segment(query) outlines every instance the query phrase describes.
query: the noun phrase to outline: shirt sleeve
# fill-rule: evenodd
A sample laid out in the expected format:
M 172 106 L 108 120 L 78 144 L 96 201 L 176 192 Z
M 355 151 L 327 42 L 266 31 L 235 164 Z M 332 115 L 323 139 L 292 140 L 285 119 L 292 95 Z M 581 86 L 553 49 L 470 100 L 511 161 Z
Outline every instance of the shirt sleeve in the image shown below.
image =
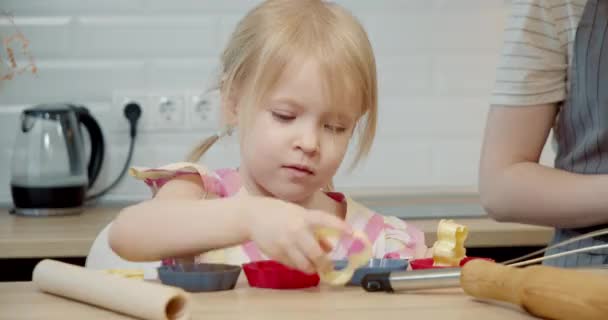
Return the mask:
M 204 188 L 207 192 L 222 196 L 225 192 L 219 176 L 213 172 L 209 171 L 204 167 L 194 163 L 181 162 L 179 163 L 174 163 L 164 166 L 156 168 L 134 167 L 130 168 L 129 174 L 135 178 L 144 181 L 150 188 L 154 196 L 162 186 L 170 180 L 180 176 L 189 175 L 197 176 L 200 178 Z
M 427 250 L 424 233 L 420 230 L 412 225 L 407 223 L 399 218 L 395 217 L 384 217 L 385 251 L 384 258 L 399 259 L 415 259 L 425 257 Z
M 568 60 L 568 43 L 563 32 L 558 31 L 558 22 L 552 11 L 557 2 L 542 0 L 528 0 L 512 2 L 511 13 L 507 20 L 506 27 L 504 31 L 504 42 L 496 72 L 495 86 L 491 98 L 491 104 L 495 105 L 518 106 L 524 106 L 563 101 L 566 96 Z

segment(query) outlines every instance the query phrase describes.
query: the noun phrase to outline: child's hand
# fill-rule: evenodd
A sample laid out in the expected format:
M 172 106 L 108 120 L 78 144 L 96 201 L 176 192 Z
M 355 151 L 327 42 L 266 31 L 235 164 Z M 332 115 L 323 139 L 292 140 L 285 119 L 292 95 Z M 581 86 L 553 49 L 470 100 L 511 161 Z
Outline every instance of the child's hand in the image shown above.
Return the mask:
M 352 233 L 352 229 L 346 222 L 331 214 L 317 210 L 309 210 L 294 204 L 271 198 L 257 198 L 254 205 L 249 207 L 247 211 L 249 212 L 247 224 L 250 239 L 268 256 L 282 263 L 308 273 L 313 273 L 317 270 L 325 270 L 331 263 L 326 254 L 332 250 L 331 245 L 325 241 L 317 239 L 314 231 L 320 228 L 331 228 L 348 234 Z

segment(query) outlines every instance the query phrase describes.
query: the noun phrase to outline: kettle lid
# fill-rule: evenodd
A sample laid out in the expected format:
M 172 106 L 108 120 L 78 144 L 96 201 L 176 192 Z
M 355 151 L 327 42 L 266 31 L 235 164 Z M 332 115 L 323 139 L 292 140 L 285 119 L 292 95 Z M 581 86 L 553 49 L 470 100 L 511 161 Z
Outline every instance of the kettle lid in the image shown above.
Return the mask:
M 52 115 L 58 115 L 67 113 L 73 110 L 70 104 L 64 103 L 52 103 L 50 104 L 43 104 L 37 105 L 31 108 L 24 109 L 23 114 L 30 116 L 36 116 L 49 114 Z

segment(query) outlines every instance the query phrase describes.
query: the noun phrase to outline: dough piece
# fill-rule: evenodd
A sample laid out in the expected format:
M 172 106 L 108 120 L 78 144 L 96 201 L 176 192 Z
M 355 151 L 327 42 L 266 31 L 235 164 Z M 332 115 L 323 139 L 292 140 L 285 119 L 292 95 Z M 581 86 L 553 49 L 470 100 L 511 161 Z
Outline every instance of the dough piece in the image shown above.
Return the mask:
M 133 269 L 107 269 L 106 268 L 105 273 L 110 274 L 117 275 L 125 278 L 138 279 L 143 280 L 144 278 L 144 272 L 143 270 Z
M 441 219 L 438 225 L 437 234 L 437 240 L 433 246 L 433 254 L 434 266 L 449 266 L 454 267 L 459 266 L 460 262 L 466 255 L 466 250 L 464 246 L 464 243 L 468 234 L 468 230 L 467 227 L 456 223 L 453 220 Z
M 320 279 L 323 282 L 333 286 L 340 286 L 346 284 L 352 277 L 356 269 L 367 264 L 372 257 L 371 244 L 366 235 L 362 231 L 355 230 L 352 237 L 363 242 L 364 248 L 359 252 L 348 256 L 348 264 L 343 270 L 335 270 L 332 263 L 331 270 L 323 271 L 318 270 Z M 317 231 L 317 237 L 338 237 L 341 235 L 338 231 L 331 229 L 321 229 Z

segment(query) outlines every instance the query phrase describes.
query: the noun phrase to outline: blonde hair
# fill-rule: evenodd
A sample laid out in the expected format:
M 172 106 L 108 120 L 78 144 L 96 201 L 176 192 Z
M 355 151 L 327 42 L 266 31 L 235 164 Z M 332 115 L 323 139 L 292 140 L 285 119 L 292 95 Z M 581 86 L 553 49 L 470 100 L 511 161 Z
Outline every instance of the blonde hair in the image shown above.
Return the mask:
M 353 167 L 365 156 L 369 153 L 375 135 L 377 118 L 377 86 L 375 57 L 366 32 L 355 17 L 338 5 L 318 0 L 268 0 L 259 5 L 247 14 L 239 23 L 231 36 L 222 56 L 221 77 L 219 85 L 223 98 L 237 96 L 240 109 L 239 120 L 241 134 L 245 131 L 243 127 L 251 117 L 251 112 L 267 98 L 290 61 L 301 55 L 314 57 L 320 65 L 324 80 L 324 85 L 332 106 L 336 108 L 345 107 L 343 104 L 356 98 L 357 105 L 349 106 L 358 116 L 357 130 L 359 131 L 358 150 L 353 163 Z M 227 131 L 221 131 L 201 142 L 189 155 L 188 161 L 195 162 Z

